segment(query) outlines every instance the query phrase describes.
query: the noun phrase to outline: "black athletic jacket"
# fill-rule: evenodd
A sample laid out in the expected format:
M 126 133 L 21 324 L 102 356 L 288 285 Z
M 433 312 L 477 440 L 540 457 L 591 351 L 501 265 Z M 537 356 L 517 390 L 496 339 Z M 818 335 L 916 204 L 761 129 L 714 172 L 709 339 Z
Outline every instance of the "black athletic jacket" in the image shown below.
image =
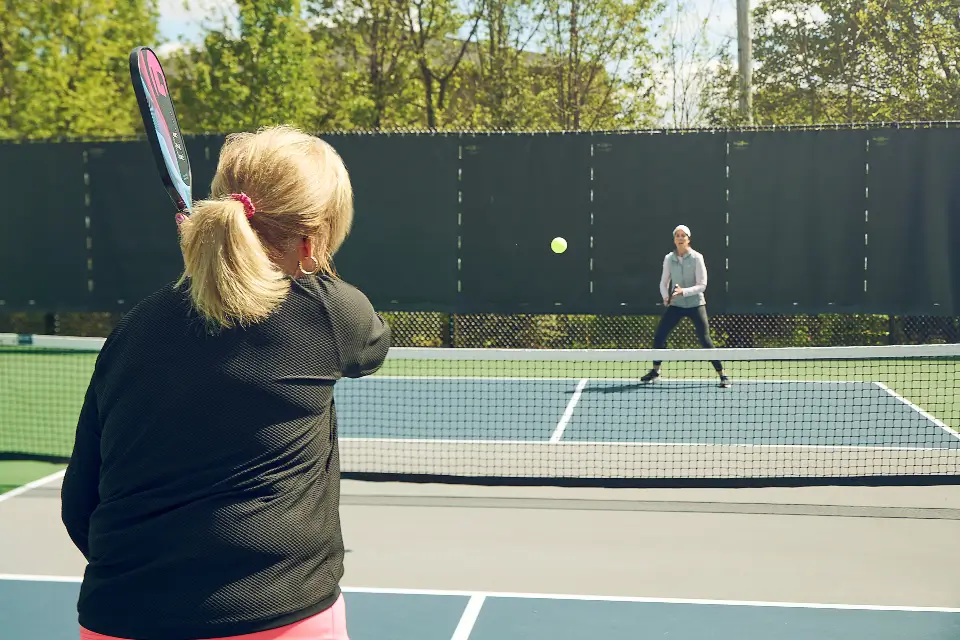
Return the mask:
M 92 631 L 125 638 L 174 640 L 236 635 L 278 627 L 317 614 L 338 598 L 344 551 L 339 520 L 339 463 L 333 387 L 338 378 L 367 376 L 381 367 L 390 345 L 390 330 L 360 291 L 338 280 L 309 276 L 292 281 L 290 296 L 269 319 L 252 328 L 205 332 L 184 291 L 168 286 L 139 304 L 124 317 L 103 345 L 82 407 L 72 456 L 62 483 L 62 520 L 71 538 L 88 561 L 78 601 L 79 623 Z

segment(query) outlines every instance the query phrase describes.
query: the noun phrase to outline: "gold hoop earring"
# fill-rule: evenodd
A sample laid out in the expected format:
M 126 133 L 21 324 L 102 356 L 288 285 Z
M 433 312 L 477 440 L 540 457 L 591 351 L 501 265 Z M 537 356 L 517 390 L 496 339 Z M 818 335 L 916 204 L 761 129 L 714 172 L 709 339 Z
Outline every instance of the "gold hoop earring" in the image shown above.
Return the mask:
M 302 265 L 302 261 L 298 261 L 298 266 L 301 272 L 305 275 L 312 275 L 316 273 L 319 269 L 319 260 L 313 256 L 309 256 L 310 259 L 314 261 L 315 265 L 313 271 L 306 271 Z

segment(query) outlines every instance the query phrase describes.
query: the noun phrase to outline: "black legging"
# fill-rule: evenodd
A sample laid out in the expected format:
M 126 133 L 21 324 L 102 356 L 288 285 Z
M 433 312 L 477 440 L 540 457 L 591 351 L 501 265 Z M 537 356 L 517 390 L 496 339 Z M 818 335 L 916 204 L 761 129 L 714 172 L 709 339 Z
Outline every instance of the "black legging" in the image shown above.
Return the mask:
M 704 348 L 713 349 L 714 345 L 710 336 L 709 321 L 704 304 L 696 307 L 688 308 L 673 306 L 668 307 L 659 322 L 654 339 L 654 348 L 659 349 L 666 348 L 667 338 L 683 317 L 687 317 L 691 319 L 694 325 L 699 343 Z M 716 371 L 720 372 L 724 368 L 719 360 L 713 360 L 712 363 Z M 654 366 L 659 369 L 662 361 L 654 361 Z

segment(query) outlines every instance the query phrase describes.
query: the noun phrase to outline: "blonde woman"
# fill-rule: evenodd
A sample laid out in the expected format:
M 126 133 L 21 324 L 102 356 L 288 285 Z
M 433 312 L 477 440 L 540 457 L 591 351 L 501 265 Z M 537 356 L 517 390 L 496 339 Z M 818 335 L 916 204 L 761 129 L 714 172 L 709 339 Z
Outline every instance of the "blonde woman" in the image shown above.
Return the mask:
M 690 247 L 690 229 L 685 225 L 678 225 L 673 232 L 675 250 L 665 255 L 660 282 L 660 291 L 666 310 L 658 324 L 654 339 L 654 349 L 665 349 L 669 335 L 683 318 L 690 318 L 694 325 L 698 341 L 702 347 L 712 349 L 714 345 L 710 336 L 709 321 L 706 310 L 705 292 L 708 279 L 703 255 Z M 731 382 L 719 360 L 713 360 L 712 364 L 719 377 L 721 387 L 731 387 Z M 655 361 L 651 370 L 640 379 L 644 382 L 650 382 L 658 378 L 662 361 Z
M 352 226 L 352 188 L 343 162 L 328 144 L 291 128 L 279 127 L 227 137 L 208 200 L 196 203 L 192 216 L 181 220 L 180 242 L 185 264 L 183 278 L 148 297 L 125 316 L 103 345 L 82 407 L 72 456 L 62 484 L 62 522 L 87 561 L 78 604 L 81 638 L 209 638 L 346 640 L 345 609 L 339 586 L 344 554 L 339 517 L 339 460 L 333 386 L 340 377 L 364 377 L 380 368 L 389 349 L 390 330 L 361 292 L 334 277 L 331 260 Z

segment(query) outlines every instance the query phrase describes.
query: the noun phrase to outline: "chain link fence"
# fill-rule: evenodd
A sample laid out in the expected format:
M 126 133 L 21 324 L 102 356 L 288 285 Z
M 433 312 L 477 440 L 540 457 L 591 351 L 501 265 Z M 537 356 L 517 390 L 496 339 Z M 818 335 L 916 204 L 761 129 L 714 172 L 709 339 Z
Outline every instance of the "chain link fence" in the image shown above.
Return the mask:
M 659 316 L 531 315 L 453 315 L 425 312 L 392 312 L 383 314 L 392 328 L 395 346 L 424 347 L 522 348 L 651 348 Z M 711 318 L 711 334 L 717 347 L 780 347 L 960 343 L 960 317 L 931 316 L 842 315 L 718 315 Z M 77 313 L 51 314 L 41 312 L 0 314 L 0 332 L 105 337 L 120 319 L 120 313 Z M 672 334 L 668 346 L 674 348 L 694 348 L 698 346 L 692 324 L 685 319 Z

